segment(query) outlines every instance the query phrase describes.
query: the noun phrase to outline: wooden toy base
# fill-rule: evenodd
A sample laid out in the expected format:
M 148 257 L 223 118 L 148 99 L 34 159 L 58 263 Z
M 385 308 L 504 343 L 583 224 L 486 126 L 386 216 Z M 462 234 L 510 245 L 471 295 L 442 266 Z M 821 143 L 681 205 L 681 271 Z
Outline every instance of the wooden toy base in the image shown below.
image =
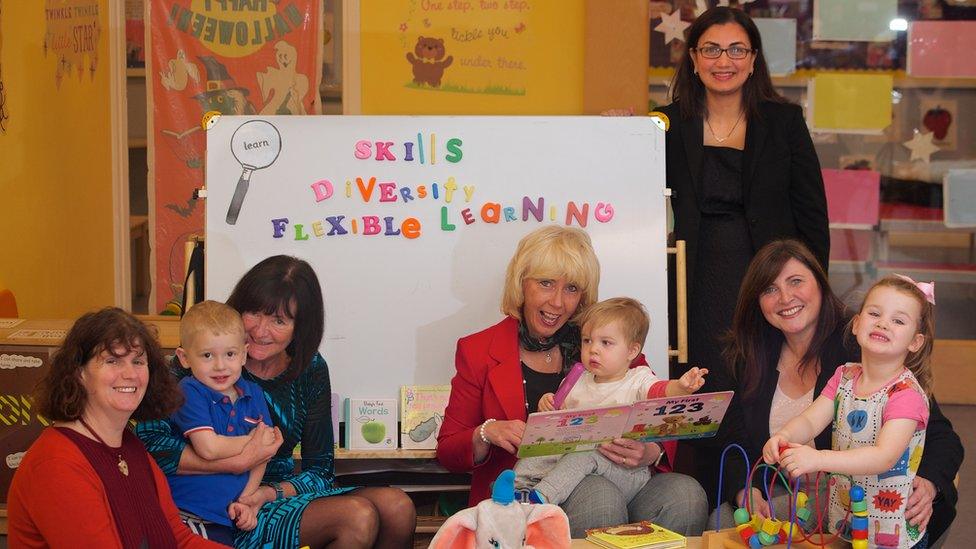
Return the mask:
M 702 549 L 749 549 L 747 545 L 743 543 L 735 528 L 730 528 L 714 531 L 705 531 L 702 535 Z M 840 539 L 826 545 L 820 545 L 809 541 L 801 542 L 794 542 L 791 547 L 807 549 L 819 548 L 824 547 L 832 549 L 850 549 L 850 544 Z M 781 549 L 786 547 L 786 544 L 777 544 L 764 547 Z M 814 540 L 820 540 L 819 535 L 810 536 Z M 833 535 L 829 535 L 825 538 L 829 539 Z

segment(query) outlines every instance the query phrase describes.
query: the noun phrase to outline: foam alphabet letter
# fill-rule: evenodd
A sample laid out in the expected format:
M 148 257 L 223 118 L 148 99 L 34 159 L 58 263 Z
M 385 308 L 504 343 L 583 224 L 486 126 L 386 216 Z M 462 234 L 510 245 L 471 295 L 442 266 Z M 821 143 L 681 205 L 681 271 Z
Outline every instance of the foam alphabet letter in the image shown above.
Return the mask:
M 289 218 L 278 218 L 271 220 L 273 227 L 273 238 L 282 238 L 286 227 L 289 222 Z
M 395 202 L 397 199 L 397 195 L 394 190 L 396 187 L 396 183 L 387 182 L 385 183 L 380 183 L 379 186 L 380 191 L 380 195 L 379 202 Z
M 368 159 L 372 156 L 371 153 L 371 142 L 367 140 L 360 140 L 356 142 L 354 156 L 358 159 Z
M 500 218 L 501 210 L 500 204 L 496 203 L 486 203 L 482 206 L 481 215 L 482 220 L 488 223 L 498 223 Z
M 601 223 L 609 222 L 614 217 L 614 209 L 612 204 L 599 202 L 594 210 L 594 215 L 597 221 Z
M 396 160 L 395 156 L 388 149 L 395 144 L 392 142 L 380 142 L 376 142 L 376 155 L 375 159 L 379 161 L 388 160 L 394 161 Z
M 403 236 L 408 239 L 414 239 L 420 237 L 421 224 L 418 219 L 412 217 L 404 220 L 401 226 Z
M 315 195 L 316 202 L 318 203 L 331 197 L 334 191 L 332 183 L 328 179 L 323 179 L 312 184 L 311 187 Z
M 447 218 L 448 212 L 446 206 L 441 206 L 441 229 L 445 231 L 454 231 L 457 227 L 453 224 L 449 223 Z
M 363 235 L 375 235 L 381 233 L 381 228 L 378 216 L 363 216 Z
M 462 159 L 463 155 L 461 148 L 462 140 L 458 138 L 452 138 L 447 141 L 446 146 L 448 153 L 445 159 L 450 162 L 455 163 L 459 162 Z

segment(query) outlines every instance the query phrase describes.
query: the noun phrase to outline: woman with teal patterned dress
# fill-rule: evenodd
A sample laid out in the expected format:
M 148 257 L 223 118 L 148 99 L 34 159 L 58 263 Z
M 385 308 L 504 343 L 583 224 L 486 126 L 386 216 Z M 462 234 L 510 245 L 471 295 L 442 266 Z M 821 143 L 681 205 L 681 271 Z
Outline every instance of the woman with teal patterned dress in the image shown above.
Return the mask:
M 276 432 L 274 445 L 263 444 L 261 436 L 254 436 L 240 455 L 222 460 L 202 460 L 166 420 L 140 423 L 136 431 L 165 473 L 245 472 L 260 462 L 268 461 L 263 484 L 247 504 L 261 505 L 255 530 L 235 532 L 235 546 L 241 548 L 281 547 L 411 547 L 417 513 L 410 498 L 400 490 L 386 487 L 340 488 L 334 484 L 333 434 L 331 424 L 331 388 L 327 364 L 317 350 L 323 334 L 324 310 L 321 288 L 314 272 L 306 261 L 287 256 L 273 256 L 257 264 L 240 279 L 227 302 L 243 315 L 249 353 L 241 377 L 262 387 Z M 296 474 L 292 455 L 296 444 L 301 443 L 301 472 Z M 181 367 L 178 375 L 187 375 Z

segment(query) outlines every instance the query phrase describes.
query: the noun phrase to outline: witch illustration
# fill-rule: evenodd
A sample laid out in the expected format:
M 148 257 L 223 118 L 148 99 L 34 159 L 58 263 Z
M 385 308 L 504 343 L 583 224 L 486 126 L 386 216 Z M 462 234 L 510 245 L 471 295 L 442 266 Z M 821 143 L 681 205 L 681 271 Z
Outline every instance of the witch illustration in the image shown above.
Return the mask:
M 248 99 L 249 90 L 236 84 L 235 80 L 230 76 L 225 66 L 212 56 L 198 56 L 204 65 L 207 73 L 206 90 L 197 95 L 193 96 L 201 105 L 204 112 L 216 110 L 223 114 L 237 115 L 257 113 L 254 106 Z

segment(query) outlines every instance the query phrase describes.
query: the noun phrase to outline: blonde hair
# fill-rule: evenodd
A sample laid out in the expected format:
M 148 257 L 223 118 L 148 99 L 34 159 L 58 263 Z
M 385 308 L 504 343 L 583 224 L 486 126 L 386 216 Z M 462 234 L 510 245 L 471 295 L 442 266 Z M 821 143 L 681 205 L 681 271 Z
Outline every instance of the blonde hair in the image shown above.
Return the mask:
M 181 320 L 180 331 L 181 346 L 188 347 L 200 332 L 208 332 L 213 335 L 232 334 L 239 334 L 243 340 L 245 332 L 241 316 L 235 309 L 223 303 L 211 300 L 206 300 L 192 306 L 184 315 Z
M 524 301 L 523 284 L 525 279 L 541 279 L 562 278 L 578 287 L 581 297 L 576 313 L 596 301 L 599 283 L 600 267 L 590 239 L 587 233 L 579 228 L 548 226 L 533 231 L 521 239 L 507 269 L 501 304 L 502 313 L 521 320 Z
M 918 287 L 912 282 L 896 276 L 890 275 L 875 282 L 867 292 L 859 310 L 859 315 L 863 310 L 865 304 L 872 291 L 880 287 L 890 287 L 914 298 L 920 304 L 920 315 L 918 321 L 918 332 L 924 336 L 923 346 L 916 352 L 909 351 L 905 361 L 905 367 L 912 372 L 924 391 L 931 396 L 933 385 L 933 375 L 930 364 L 930 359 L 934 343 L 934 307 Z M 852 332 L 849 328 L 848 333 Z
M 649 330 L 650 321 L 649 316 L 644 306 L 637 300 L 625 297 L 617 297 L 598 302 L 586 308 L 580 315 L 578 321 L 580 326 L 585 330 L 588 326 L 595 328 L 606 326 L 618 320 L 623 334 L 627 339 L 627 344 L 637 343 L 642 349 Z

